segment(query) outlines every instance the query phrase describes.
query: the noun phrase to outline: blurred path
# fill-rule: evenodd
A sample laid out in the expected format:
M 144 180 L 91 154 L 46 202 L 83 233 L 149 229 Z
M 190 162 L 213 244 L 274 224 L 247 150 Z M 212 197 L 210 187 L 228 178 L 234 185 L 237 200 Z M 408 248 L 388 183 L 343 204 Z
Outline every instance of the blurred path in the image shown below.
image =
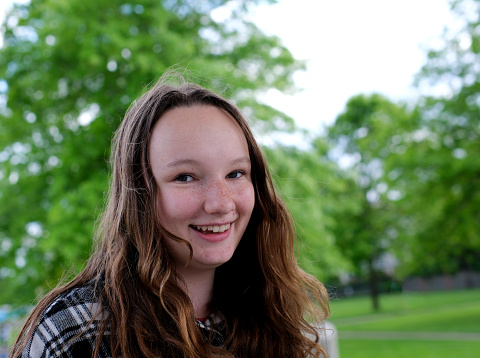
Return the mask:
M 376 340 L 427 340 L 442 341 L 446 340 L 451 341 L 480 341 L 480 333 L 456 332 L 410 332 L 388 331 L 343 331 L 339 330 L 338 333 L 340 339 L 353 339 Z

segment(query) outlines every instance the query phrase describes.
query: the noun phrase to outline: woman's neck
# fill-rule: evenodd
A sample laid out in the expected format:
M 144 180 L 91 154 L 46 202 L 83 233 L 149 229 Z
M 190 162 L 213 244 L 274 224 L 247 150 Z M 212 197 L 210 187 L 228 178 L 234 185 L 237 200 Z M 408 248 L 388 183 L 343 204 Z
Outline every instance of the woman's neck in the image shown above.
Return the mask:
M 208 316 L 211 314 L 210 307 L 210 303 L 213 297 L 213 288 L 215 272 L 215 269 L 201 270 L 189 270 L 188 267 L 182 270 L 178 270 L 178 274 L 182 277 L 186 287 L 184 287 L 193 305 L 196 318 L 203 318 Z

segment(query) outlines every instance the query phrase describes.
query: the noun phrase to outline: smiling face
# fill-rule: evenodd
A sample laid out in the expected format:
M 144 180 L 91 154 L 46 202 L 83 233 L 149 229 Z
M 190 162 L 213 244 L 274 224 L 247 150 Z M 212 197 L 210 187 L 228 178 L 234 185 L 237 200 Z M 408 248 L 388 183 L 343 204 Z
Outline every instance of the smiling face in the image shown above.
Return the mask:
M 213 269 L 226 262 L 231 258 L 247 227 L 255 202 L 254 191 L 251 178 L 251 167 L 248 146 L 243 132 L 232 117 L 217 107 L 205 105 L 196 105 L 191 107 L 180 107 L 169 110 L 158 120 L 152 131 L 149 148 L 149 160 L 158 190 L 159 217 L 162 224 L 168 231 L 190 242 L 193 249 L 193 259 L 187 268 L 202 269 Z M 178 268 L 185 267 L 189 257 L 189 251 L 186 246 L 167 238 L 165 242 Z

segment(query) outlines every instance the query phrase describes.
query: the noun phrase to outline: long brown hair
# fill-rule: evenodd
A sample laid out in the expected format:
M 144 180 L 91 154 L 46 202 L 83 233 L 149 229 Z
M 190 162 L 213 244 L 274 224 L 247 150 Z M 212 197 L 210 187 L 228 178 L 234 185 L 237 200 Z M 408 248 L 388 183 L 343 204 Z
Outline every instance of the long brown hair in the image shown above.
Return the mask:
M 277 196 L 263 155 L 245 119 L 237 108 L 227 100 L 199 86 L 187 83 L 170 84 L 165 77 L 131 105 L 114 137 L 111 156 L 112 176 L 106 208 L 98 226 L 97 248 L 82 272 L 69 283 L 52 291 L 40 301 L 28 319 L 11 353 L 12 358 L 18 356 L 28 343 L 28 338 L 45 308 L 60 294 L 96 279 L 99 298 L 105 314 L 97 336 L 97 351 L 102 336 L 108 329 L 113 357 L 216 357 L 325 357 L 325 350 L 318 344 L 319 335 L 314 323 L 326 319 L 328 312 L 327 293 L 322 284 L 299 268 L 294 255 L 295 235 L 290 216 L 282 200 Z M 181 286 L 172 261 L 163 242 L 166 236 L 192 247 L 187 242 L 164 229 L 158 219 L 156 202 L 157 189 L 148 161 L 147 154 L 152 127 L 168 109 L 193 105 L 212 105 L 229 113 L 240 126 L 247 140 L 252 168 L 252 180 L 255 191 L 255 206 L 247 229 L 231 260 L 216 269 L 212 307 L 222 313 L 225 318 L 225 347 L 217 348 L 205 342 L 196 323 L 192 303 Z

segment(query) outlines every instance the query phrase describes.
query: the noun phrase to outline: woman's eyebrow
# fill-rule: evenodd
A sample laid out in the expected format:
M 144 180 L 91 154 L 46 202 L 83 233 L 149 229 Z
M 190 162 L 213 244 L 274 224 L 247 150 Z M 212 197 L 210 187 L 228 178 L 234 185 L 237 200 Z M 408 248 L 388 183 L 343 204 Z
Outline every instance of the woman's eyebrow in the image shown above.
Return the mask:
M 251 164 L 251 161 L 249 157 L 248 156 L 244 156 L 234 160 L 230 163 L 235 164 Z
M 165 167 L 170 168 L 174 168 L 179 167 L 185 165 L 199 165 L 200 163 L 199 161 L 192 159 L 181 159 L 177 160 L 174 160 L 166 164 Z M 247 156 L 243 156 L 238 158 L 231 161 L 231 164 L 235 165 L 240 164 L 246 164 L 250 165 L 251 161 L 249 157 Z
M 173 168 L 185 165 L 193 165 L 198 164 L 200 163 L 196 160 L 190 159 L 178 159 L 180 160 L 175 160 L 167 163 L 165 166 L 165 167 L 169 168 Z

